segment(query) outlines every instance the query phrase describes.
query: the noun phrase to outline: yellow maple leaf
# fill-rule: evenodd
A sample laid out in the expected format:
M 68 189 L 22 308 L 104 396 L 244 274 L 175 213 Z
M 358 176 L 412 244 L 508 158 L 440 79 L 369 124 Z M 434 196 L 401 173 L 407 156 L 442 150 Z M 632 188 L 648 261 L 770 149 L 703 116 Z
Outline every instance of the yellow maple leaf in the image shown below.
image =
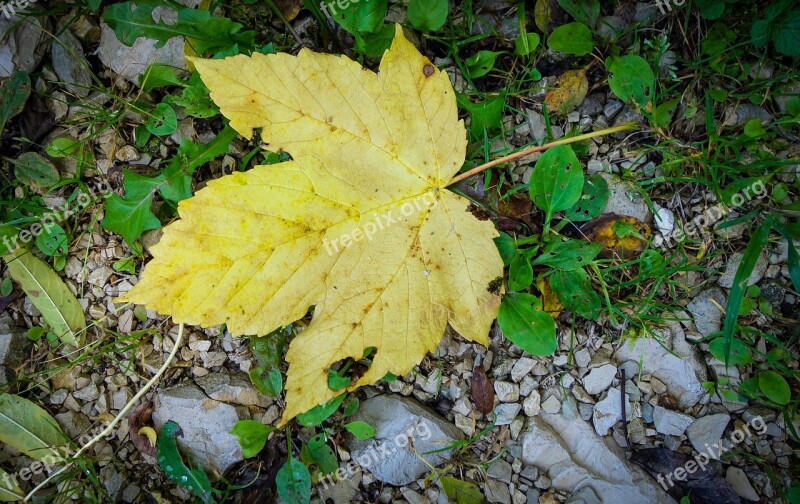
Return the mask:
M 293 160 L 221 177 L 178 206 L 181 219 L 166 227 L 140 282 L 119 300 L 143 304 L 180 322 L 208 326 L 226 323 L 232 334 L 266 334 L 303 317 L 311 306 L 315 306 L 312 322 L 293 340 L 287 353 L 287 403 L 281 423 L 342 393 L 328 389 L 327 368 L 348 357 L 359 360 L 367 347 L 377 347 L 371 368 L 347 390 L 378 381 L 389 372 L 403 376 L 439 345 L 447 322 L 466 339 L 486 344 L 488 331 L 499 307 L 500 294 L 489 285 L 503 274 L 503 265 L 492 239 L 498 235 L 490 221 L 480 221 L 467 211 L 469 201 L 445 189 L 465 160 L 466 130 L 458 117 L 455 96 L 448 77 L 417 51 L 398 26 L 393 44 L 385 54 L 377 74 L 344 57 L 313 53 L 237 56 L 219 60 L 193 60 L 218 107 L 238 132 L 248 138 L 257 127 L 269 149 L 290 152 Z

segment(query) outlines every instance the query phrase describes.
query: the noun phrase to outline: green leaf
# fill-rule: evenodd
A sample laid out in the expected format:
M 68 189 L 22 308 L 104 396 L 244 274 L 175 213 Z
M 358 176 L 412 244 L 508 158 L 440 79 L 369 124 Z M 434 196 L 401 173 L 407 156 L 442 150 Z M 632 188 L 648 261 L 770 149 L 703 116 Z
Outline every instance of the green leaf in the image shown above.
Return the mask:
M 149 132 L 157 136 L 169 135 L 173 133 L 178 129 L 177 116 L 173 108 L 168 103 L 161 103 L 157 105 L 144 125 Z
M 182 487 L 189 489 L 205 503 L 209 504 L 214 502 L 211 485 L 205 473 L 199 468 L 191 469 L 185 465 L 177 448 L 176 436 L 182 435 L 182 430 L 178 424 L 170 420 L 162 428 L 158 435 L 157 446 L 157 460 L 160 467 L 169 478 Z
M 13 289 L 13 285 L 11 277 L 5 277 L 0 284 L 0 296 L 4 297 L 8 296 L 12 293 Z
M 741 305 L 749 278 L 766 243 L 770 229 L 769 220 L 758 227 L 752 235 L 735 275 L 733 284 L 730 290 L 723 326 L 723 335 L 725 342 L 723 362 L 728 366 L 732 348 L 732 343 Z
M 660 104 L 655 108 L 654 121 L 655 125 L 659 128 L 668 129 L 673 119 L 675 111 L 681 101 L 679 97 Z
M 101 224 L 103 228 L 121 235 L 128 245 L 132 247 L 137 239 L 146 231 L 160 228 L 161 224 L 159 220 L 151 210 L 154 195 L 162 179 L 145 177 L 124 169 L 123 174 L 123 187 L 125 191 L 125 196 L 113 195 L 106 200 L 105 207 L 105 216 Z
M 769 41 L 772 27 L 770 21 L 763 19 L 754 22 L 751 28 L 751 32 L 752 44 L 757 48 L 762 49 L 766 47 Z
M 498 237 L 493 240 L 505 265 L 508 266 L 516 254 L 516 244 L 514 238 L 504 232 L 500 231 Z
M 356 49 L 363 54 L 370 57 L 377 58 L 382 57 L 384 53 L 390 46 L 394 38 L 395 30 L 394 25 L 387 24 L 374 33 L 358 33 L 355 35 L 356 41 Z
M 467 72 L 470 78 L 473 79 L 479 78 L 489 73 L 494 67 L 497 58 L 502 52 L 482 50 L 465 59 Z
M 578 269 L 590 263 L 603 249 L 604 245 L 600 243 L 594 243 L 571 239 L 564 241 L 557 241 L 551 242 L 537 258 L 533 262 L 534 265 L 544 265 L 563 270 L 573 270 Z
M 540 299 L 532 295 L 524 293 L 507 293 L 503 297 L 498 314 L 498 323 L 505 337 L 531 355 L 540 356 L 551 355 L 557 347 L 556 330 L 555 322 L 549 314 L 541 310 L 542 306 Z
M 734 339 L 731 343 L 730 352 L 728 362 L 733 365 L 742 366 L 746 366 L 752 362 L 752 350 L 746 345 L 740 341 Z M 724 362 L 726 357 L 725 342 L 724 338 L 716 338 L 709 343 L 709 351 L 717 360 Z
M 566 309 L 572 312 L 577 313 L 589 319 L 595 319 L 599 316 L 602 306 L 600 298 L 591 285 L 591 281 L 587 273 L 582 269 L 568 271 L 556 270 L 550 277 L 550 286 Z
M 35 152 L 26 152 L 14 161 L 16 177 L 24 184 L 35 189 L 43 189 L 51 187 L 57 183 L 60 179 L 58 171 L 54 165 Z
M 373 33 L 384 25 L 384 20 L 388 11 L 388 0 L 365 0 L 355 1 L 351 0 L 347 2 L 326 2 L 327 9 L 336 22 L 340 24 L 345 30 L 352 34 L 365 33 Z M 340 8 L 342 4 L 346 5 L 344 9 Z
M 561 26 L 555 29 L 548 38 L 548 45 L 552 50 L 578 56 L 582 56 L 591 53 L 594 48 L 594 44 L 591 31 L 585 24 L 577 22 L 572 22 Z
M 54 158 L 60 158 L 69 157 L 79 151 L 82 144 L 79 140 L 69 137 L 60 137 L 52 140 L 47 146 L 45 151 L 48 156 Z
M 192 141 L 184 139 L 178 150 L 178 155 L 184 165 L 186 172 L 191 174 L 199 167 L 222 155 L 226 154 L 232 141 L 236 138 L 237 134 L 235 130 L 228 125 L 212 140 L 206 144 L 199 144 Z
M 115 271 L 126 272 L 130 274 L 136 274 L 136 263 L 132 257 L 130 257 L 119 260 L 112 264 L 112 267 Z
M 140 75 L 138 79 L 140 87 L 144 93 L 148 93 L 155 89 L 171 86 L 184 86 L 183 81 L 177 75 L 174 67 L 156 63 L 149 66 L 144 74 Z
M 283 389 L 283 380 L 281 371 L 278 369 L 266 369 L 259 367 L 249 370 L 249 376 L 251 381 L 260 393 L 271 397 L 275 397 L 279 396 Z
M 51 465 L 63 461 L 67 449 L 66 444 L 68 439 L 48 412 L 27 399 L 14 395 L 4 393 L 0 395 L 0 442 L 7 444 L 16 450 L 38 461 L 44 461 Z
M 502 122 L 503 112 L 505 105 L 506 95 L 505 90 L 495 97 L 489 98 L 482 102 L 476 103 L 471 102 L 467 95 L 457 94 L 457 101 L 459 106 L 467 111 L 470 115 L 471 121 L 470 120 L 469 132 L 473 139 L 483 140 L 485 132 L 493 131 L 499 128 Z
M 727 50 L 736 38 L 736 33 L 732 30 L 723 22 L 719 22 L 713 25 L 701 43 L 701 47 L 702 53 L 711 56 L 716 56 Z
M 311 479 L 312 483 L 316 483 L 323 477 L 334 472 L 338 469 L 338 460 L 335 454 L 331 448 L 327 443 L 327 439 L 324 433 L 320 433 L 309 439 L 308 443 L 302 446 L 300 454 L 300 459 L 311 471 Z
M 41 312 L 42 316 L 49 326 L 65 344 L 80 346 L 79 341 L 86 326 L 82 308 L 75 297 L 60 278 L 50 267 L 27 250 L 23 249 L 18 249 L 4 257 L 12 278 L 18 282 L 36 308 Z
M 718 0 L 695 0 L 695 4 L 699 10 L 701 15 L 706 19 L 712 20 L 720 18 L 724 12 L 725 8 L 725 2 Z
M 473 483 L 460 480 L 456 478 L 447 476 L 443 476 L 438 479 L 446 495 L 449 499 L 457 504 L 482 504 L 484 501 L 484 497 L 479 487 Z
M 31 83 L 29 75 L 25 72 L 20 71 L 14 73 L 11 77 L 0 89 L 0 135 L 3 132 L 8 121 L 22 111 L 31 91 Z
M 516 255 L 509 265 L 508 286 L 510 291 L 521 291 L 526 289 L 533 283 L 533 270 L 529 258 L 524 254 L 521 253 Z
M 353 396 L 347 403 L 344 408 L 342 415 L 346 418 L 351 416 L 357 412 L 359 407 L 360 403 L 359 399 L 357 397 Z
M 600 4 L 599 0 L 557 0 L 560 7 L 570 14 L 575 20 L 590 27 L 595 27 L 600 14 Z
M 219 114 L 219 109 L 210 98 L 210 92 L 200 78 L 199 73 L 195 72 L 190 78 L 188 84 L 183 89 L 180 96 L 172 95 L 166 97 L 163 101 L 183 108 L 186 114 L 198 118 L 208 118 L 213 117 Z
M 13 502 L 22 501 L 26 495 L 10 475 L 0 468 L 0 502 Z
M 785 55 L 792 57 L 796 57 L 800 56 L 800 9 L 794 9 L 784 16 L 773 26 L 772 33 L 772 39 L 776 50 Z
M 423 31 L 435 31 L 440 29 L 444 24 L 447 18 L 449 8 L 448 4 L 448 0 L 409 0 L 407 13 L 409 22 L 417 29 Z
M 578 201 L 571 207 L 564 212 L 565 217 L 574 222 L 582 222 L 591 220 L 601 215 L 605 210 L 609 197 L 609 187 L 607 182 L 603 177 L 598 174 L 592 174 L 585 177 L 582 193 Z
M 791 389 L 783 376 L 773 371 L 762 371 L 759 375 L 759 388 L 764 395 L 771 401 L 782 406 L 788 404 L 791 398 Z
M 566 145 L 560 145 L 547 150 L 536 163 L 532 174 L 529 192 L 534 203 L 547 214 L 545 221 L 549 222 L 555 212 L 568 209 L 577 203 L 580 198 L 584 182 L 582 167 L 572 149 Z
M 306 427 L 313 427 L 319 425 L 332 415 L 340 406 L 347 394 L 343 393 L 327 402 L 326 404 L 319 405 L 304 413 L 297 415 L 296 420 L 302 425 Z
M 345 429 L 355 436 L 360 440 L 365 440 L 369 439 L 374 438 L 376 432 L 373 426 L 365 422 L 359 421 L 354 421 L 344 425 Z
M 515 52 L 521 56 L 527 56 L 536 50 L 540 43 L 540 36 L 536 33 L 525 33 L 527 34 L 522 34 L 515 40 Z
M 145 37 L 156 40 L 156 47 L 161 48 L 172 38 L 179 36 L 188 37 L 197 54 L 216 49 L 224 49 L 237 45 L 241 48 L 251 48 L 254 42 L 256 31 L 241 32 L 242 25 L 225 18 L 213 17 L 209 11 L 200 9 L 182 8 L 178 10 L 178 21 L 170 25 L 163 21 L 155 22 L 152 13 L 155 6 L 142 3 L 134 6 L 133 2 L 121 2 L 110 6 L 103 12 L 103 19 L 115 33 L 118 39 L 127 46 L 132 46 L 138 37 Z
M 265 425 L 260 422 L 253 420 L 239 420 L 230 433 L 238 437 L 244 458 L 250 458 L 258 454 L 265 446 L 269 435 L 277 429 L 271 426 Z
M 42 232 L 36 238 L 36 245 L 38 249 L 48 256 L 63 256 L 67 254 L 68 250 L 68 240 L 64 230 L 59 224 L 49 224 L 42 227 Z
M 612 92 L 624 102 L 633 102 L 643 109 L 653 100 L 655 77 L 649 64 L 642 57 L 632 55 L 617 57 L 612 57 L 606 60 L 606 67 L 610 74 L 608 81 Z
M 763 136 L 767 133 L 766 129 L 762 125 L 761 120 L 757 119 L 752 119 L 747 121 L 744 128 L 744 132 L 747 137 L 755 138 Z
M 276 476 L 275 480 L 279 497 L 285 502 L 295 504 L 306 504 L 310 502 L 311 484 L 310 474 L 306 466 L 300 461 L 289 456 L 287 462 L 281 467 Z

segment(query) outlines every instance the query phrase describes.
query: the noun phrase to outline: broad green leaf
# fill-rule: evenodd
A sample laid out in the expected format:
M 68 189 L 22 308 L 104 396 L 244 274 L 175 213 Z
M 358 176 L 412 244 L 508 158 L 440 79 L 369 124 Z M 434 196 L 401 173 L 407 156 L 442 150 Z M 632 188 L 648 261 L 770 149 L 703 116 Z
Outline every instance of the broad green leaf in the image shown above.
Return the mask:
M 547 214 L 546 220 L 549 222 L 555 212 L 568 209 L 577 203 L 580 197 L 584 182 L 582 167 L 570 146 L 565 145 L 548 148 L 536 163 L 531 178 L 529 192 L 534 203 Z
M 244 458 L 249 458 L 259 454 L 266 444 L 269 435 L 277 429 L 271 426 L 265 425 L 258 421 L 252 420 L 239 420 L 230 433 L 238 437 L 242 452 Z
M 377 58 L 381 57 L 390 46 L 394 38 L 395 32 L 394 26 L 390 24 L 386 24 L 374 33 L 356 33 L 356 50 L 365 55 L 370 57 Z
M 694 0 L 702 16 L 706 19 L 712 20 L 720 18 L 724 12 L 725 8 L 725 2 L 721 0 Z
M 328 401 L 326 404 L 319 405 L 304 413 L 299 414 L 296 416 L 298 423 L 306 427 L 313 427 L 319 425 L 332 415 L 340 406 L 347 394 L 343 393 Z
M 157 446 L 157 461 L 166 476 L 181 486 L 190 489 L 205 504 L 210 504 L 215 501 L 212 492 L 211 483 L 201 468 L 191 469 L 185 465 L 177 448 L 176 436 L 183 434 L 178 424 L 170 420 L 162 428 L 158 435 Z
M 215 116 L 219 114 L 219 109 L 213 102 L 209 95 L 209 91 L 200 78 L 198 73 L 193 73 L 187 84 L 182 90 L 180 95 L 168 95 L 163 101 L 183 108 L 186 114 L 198 118 L 207 118 Z
M 65 344 L 79 346 L 82 339 L 82 333 L 86 326 L 84 315 L 80 304 L 61 279 L 48 265 L 33 255 L 30 251 L 23 249 L 19 249 L 3 257 L 12 278 L 17 281 L 50 327 Z
M 162 225 L 151 209 L 154 195 L 161 181 L 155 178 L 148 178 L 126 170 L 123 173 L 123 187 L 126 195 L 122 196 L 114 194 L 106 200 L 105 209 L 105 216 L 101 224 L 104 228 L 114 232 L 120 234 L 129 246 L 133 246 L 134 242 L 147 230 L 158 229 Z
M 199 167 L 228 152 L 229 147 L 232 141 L 236 138 L 237 134 L 235 130 L 227 125 L 215 138 L 206 144 L 199 144 L 190 140 L 185 139 L 178 149 L 178 154 L 185 166 L 187 173 L 192 173 Z
M 557 0 L 560 7 L 566 11 L 577 21 L 591 27 L 595 27 L 600 14 L 600 0 Z
M 468 96 L 459 94 L 457 98 L 459 106 L 467 111 L 470 115 L 470 121 L 469 132 L 473 139 L 482 140 L 485 133 L 497 130 L 501 126 L 506 97 L 506 93 L 502 92 L 496 96 L 477 103 L 474 103 L 469 100 Z
M 534 265 L 544 265 L 563 270 L 573 270 L 578 269 L 590 263 L 604 248 L 602 244 L 594 243 L 571 239 L 564 241 L 557 241 L 551 242 L 533 262 Z
M 10 475 L 0 468 L 0 502 L 13 502 L 22 501 L 26 495 Z
M 792 57 L 796 57 L 800 56 L 800 8 L 791 11 L 776 22 L 772 30 L 772 39 L 776 50 L 785 55 Z
M 607 181 L 601 176 L 595 173 L 585 177 L 582 193 L 578 201 L 571 207 L 564 212 L 565 217 L 574 222 L 582 222 L 591 220 L 600 216 L 605 210 L 609 197 L 609 187 Z
M 757 119 L 753 119 L 746 122 L 744 129 L 745 135 L 752 138 L 757 138 L 765 135 L 767 132 L 762 124 L 761 120 Z
M 509 290 L 514 291 L 519 291 L 527 289 L 533 283 L 533 272 L 529 258 L 524 254 L 517 254 L 515 258 L 511 261 L 509 268 L 508 281 Z
M 531 355 L 540 356 L 551 355 L 557 347 L 556 330 L 555 322 L 551 316 L 542 310 L 541 300 L 533 295 L 522 293 L 508 293 L 503 298 L 498 315 L 498 323 L 505 337 Z
M 35 152 L 26 152 L 13 162 L 15 166 L 15 176 L 24 184 L 36 189 L 44 189 L 49 188 L 56 184 L 60 179 L 58 171 L 54 165 Z
M 308 442 L 302 446 L 300 454 L 300 459 L 311 471 L 311 481 L 315 484 L 324 476 L 335 472 L 338 468 L 338 460 L 335 454 L 327 442 L 327 438 L 323 432 L 310 438 Z
M 499 232 L 500 236 L 494 239 L 495 244 L 505 265 L 509 265 L 512 260 L 515 256 L 516 250 L 516 244 L 514 238 L 504 232 Z
M 46 148 L 46 154 L 53 158 L 58 158 L 69 157 L 78 152 L 81 147 L 81 141 L 70 137 L 60 137 L 52 140 Z
M 515 41 L 515 52 L 521 56 L 527 56 L 536 50 L 540 43 L 540 36 L 536 33 L 527 33 L 523 35 L 521 34 Z
M 68 240 L 64 230 L 59 224 L 51 224 L 42 227 L 42 231 L 36 238 L 36 245 L 46 256 L 63 256 L 67 254 L 68 250 Z
M 352 396 L 350 400 L 345 404 L 342 415 L 346 418 L 351 416 L 357 412 L 360 404 L 359 398 Z
M 589 319 L 595 319 L 599 316 L 602 306 L 601 299 L 595 291 L 588 275 L 583 269 L 579 269 L 570 271 L 558 270 L 554 271 L 550 278 L 550 286 L 566 309 L 572 312 L 577 313 Z
M 643 58 L 633 55 L 613 57 L 606 60 L 606 67 L 610 74 L 608 81 L 612 92 L 624 102 L 632 102 L 644 109 L 653 100 L 654 92 L 655 76 L 649 64 Z
M 174 67 L 162 64 L 151 64 L 144 73 L 138 77 L 140 87 L 144 93 L 148 93 L 155 89 L 171 86 L 182 86 L 184 83 L 177 75 Z
M 29 75 L 25 72 L 19 71 L 14 73 L 11 77 L 0 89 L 0 135 L 4 131 L 5 126 L 10 119 L 21 112 L 31 92 L 31 83 Z
M 548 38 L 548 45 L 552 50 L 578 56 L 582 56 L 591 53 L 594 48 L 594 43 L 591 31 L 584 23 L 574 22 L 560 26 L 553 31 Z
M 427 31 L 435 31 L 440 29 L 444 24 L 447 18 L 449 8 L 448 4 L 448 0 L 409 0 L 407 13 L 409 22 L 418 30 Z
M 355 422 L 350 422 L 344 425 L 345 429 L 355 436 L 360 440 L 365 440 L 373 438 L 375 435 L 375 428 L 369 424 L 365 422 L 361 421 L 353 421 Z
M 168 103 L 160 103 L 155 108 L 146 122 L 145 126 L 150 133 L 161 136 L 173 134 L 177 129 L 177 116 L 173 108 Z
M 384 20 L 388 11 L 388 0 L 368 0 L 352 1 L 346 2 L 326 2 L 327 9 L 336 22 L 340 24 L 345 30 L 352 34 L 367 33 L 374 33 L 384 25 Z M 345 8 L 340 8 L 343 3 Z
M 154 6 L 142 3 L 134 6 L 134 2 L 121 2 L 109 6 L 103 13 L 103 19 L 115 33 L 118 39 L 127 46 L 132 46 L 138 37 L 145 37 L 156 40 L 156 47 L 161 48 L 170 39 L 179 36 L 189 37 L 197 53 L 201 53 L 214 49 L 222 49 L 237 45 L 241 48 L 253 47 L 256 31 L 241 32 L 242 25 L 225 18 L 215 17 L 207 10 L 184 8 L 178 10 L 178 22 L 169 25 L 163 20 L 156 22 L 153 18 Z
M 445 493 L 449 499 L 457 504 L 481 504 L 485 501 L 482 493 L 479 487 L 473 483 L 448 476 L 441 476 L 439 480 Z
M 306 466 L 298 460 L 290 456 L 287 461 L 278 472 L 275 479 L 277 487 L 278 496 L 285 502 L 295 504 L 306 504 L 310 502 L 311 486 L 311 481 L 310 474 Z
M 0 395 L 0 442 L 7 444 L 16 450 L 34 459 L 47 462 L 51 465 L 64 460 L 63 454 L 66 453 L 68 439 L 61 430 L 54 418 L 46 411 L 34 403 L 19 396 L 4 393 Z
M 497 58 L 502 52 L 482 50 L 477 52 L 465 60 L 468 76 L 473 79 L 479 78 L 489 73 L 494 67 Z
M 788 404 L 791 398 L 791 389 L 783 376 L 773 371 L 762 371 L 759 375 L 759 387 L 762 393 L 771 401 L 782 406 Z
M 745 344 L 735 339 L 731 341 L 730 352 L 728 359 L 729 364 L 739 366 L 744 366 L 752 363 L 752 350 Z M 725 361 L 726 357 L 725 342 L 724 338 L 716 338 L 709 343 L 709 351 L 714 357 L 723 362 Z

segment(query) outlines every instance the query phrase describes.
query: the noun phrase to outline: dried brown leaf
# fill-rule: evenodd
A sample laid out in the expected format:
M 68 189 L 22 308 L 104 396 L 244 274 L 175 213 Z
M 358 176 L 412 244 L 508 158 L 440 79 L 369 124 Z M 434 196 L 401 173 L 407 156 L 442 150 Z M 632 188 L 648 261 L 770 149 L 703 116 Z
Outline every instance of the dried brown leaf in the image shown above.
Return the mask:
M 493 411 L 494 407 L 494 394 L 493 385 L 489 379 L 482 365 L 479 364 L 473 367 L 471 382 L 471 388 L 470 392 L 472 401 L 478 411 L 487 415 Z

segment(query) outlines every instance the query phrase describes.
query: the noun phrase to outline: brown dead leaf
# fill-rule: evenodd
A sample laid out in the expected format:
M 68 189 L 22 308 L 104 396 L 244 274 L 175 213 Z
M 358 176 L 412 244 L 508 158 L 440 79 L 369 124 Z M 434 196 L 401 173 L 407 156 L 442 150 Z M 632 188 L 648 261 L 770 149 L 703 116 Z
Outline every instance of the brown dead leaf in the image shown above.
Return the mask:
M 554 88 L 547 91 L 545 95 L 545 102 L 550 110 L 562 114 L 566 114 L 581 104 L 587 95 L 589 84 L 586 72 L 586 68 L 575 70 L 570 70 L 563 73 L 554 83 Z
M 303 0 L 275 0 L 275 5 L 281 12 L 287 21 L 291 21 L 296 18 L 301 9 L 303 5 Z
M 156 448 L 147 435 L 146 428 L 151 428 L 149 425 L 153 410 L 151 402 L 145 402 L 137 407 L 135 411 L 131 415 L 128 420 L 129 426 L 129 433 L 131 440 L 134 445 L 141 453 L 154 457 L 156 456 Z
M 478 411 L 486 415 L 492 412 L 494 408 L 494 394 L 493 385 L 486 374 L 482 364 L 478 364 L 473 368 L 471 380 L 471 387 L 470 392 L 472 401 Z
M 607 248 L 600 255 L 604 257 L 610 257 L 615 255 L 626 258 L 636 257 L 643 251 L 651 234 L 650 226 L 632 217 L 619 215 L 612 213 L 607 213 L 583 225 L 581 229 L 588 240 L 597 243 L 602 243 Z

